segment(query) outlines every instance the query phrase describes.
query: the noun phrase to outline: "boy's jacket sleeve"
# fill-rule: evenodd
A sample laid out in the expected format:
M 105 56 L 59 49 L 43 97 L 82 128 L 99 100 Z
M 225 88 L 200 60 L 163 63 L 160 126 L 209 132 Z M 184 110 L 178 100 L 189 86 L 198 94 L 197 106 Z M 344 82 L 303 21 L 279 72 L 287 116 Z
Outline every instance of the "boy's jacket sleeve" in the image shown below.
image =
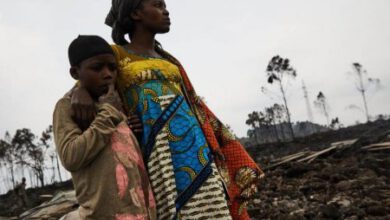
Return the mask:
M 97 106 L 98 112 L 94 120 L 91 124 L 88 129 L 83 132 L 73 120 L 70 99 L 64 98 L 57 102 L 54 112 L 53 119 L 53 128 L 55 143 L 59 157 L 63 165 L 68 171 L 73 172 L 83 168 L 93 161 L 96 156 L 100 153 L 103 148 L 107 146 L 110 141 L 111 135 L 115 130 L 118 123 L 125 120 L 125 116 L 108 103 Z

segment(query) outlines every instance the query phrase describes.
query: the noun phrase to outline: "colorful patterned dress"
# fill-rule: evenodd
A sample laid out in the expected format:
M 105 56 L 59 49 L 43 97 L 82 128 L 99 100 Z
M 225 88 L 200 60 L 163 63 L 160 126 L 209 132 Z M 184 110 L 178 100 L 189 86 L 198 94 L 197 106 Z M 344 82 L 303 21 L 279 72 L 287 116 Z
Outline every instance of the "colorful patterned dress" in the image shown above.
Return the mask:
M 125 100 L 126 107 L 129 112 L 137 114 L 142 121 L 144 131 L 141 144 L 156 202 L 159 219 L 232 219 L 228 207 L 224 184 L 215 164 L 202 129 L 193 110 L 186 99 L 181 86 L 183 84 L 179 68 L 165 59 L 151 58 L 146 58 L 127 53 L 123 47 L 114 46 L 120 66 L 119 87 Z

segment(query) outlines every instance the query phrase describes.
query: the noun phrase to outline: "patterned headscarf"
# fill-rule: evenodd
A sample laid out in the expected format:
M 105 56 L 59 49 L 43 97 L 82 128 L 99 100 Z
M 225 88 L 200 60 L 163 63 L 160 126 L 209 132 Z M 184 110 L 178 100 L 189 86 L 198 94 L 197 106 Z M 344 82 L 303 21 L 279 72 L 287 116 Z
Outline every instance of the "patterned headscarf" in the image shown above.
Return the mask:
M 112 5 L 110 10 L 105 20 L 105 24 L 112 27 L 112 37 L 115 43 L 121 45 L 127 44 L 129 42 L 123 37 L 127 34 L 130 34 L 134 27 L 134 23 L 131 17 L 131 13 L 133 12 L 141 6 L 142 0 L 112 0 Z

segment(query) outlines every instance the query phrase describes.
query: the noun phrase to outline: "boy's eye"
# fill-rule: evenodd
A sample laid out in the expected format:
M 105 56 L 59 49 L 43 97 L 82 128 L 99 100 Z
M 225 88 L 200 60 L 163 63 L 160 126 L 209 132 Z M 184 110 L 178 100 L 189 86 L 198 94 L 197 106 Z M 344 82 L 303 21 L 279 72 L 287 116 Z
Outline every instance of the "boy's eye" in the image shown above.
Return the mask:
M 108 66 L 109 70 L 114 71 L 118 70 L 117 69 L 117 65 L 115 64 L 108 64 Z
M 103 67 L 103 65 L 97 64 L 96 65 L 92 65 L 90 68 L 95 71 L 100 71 Z

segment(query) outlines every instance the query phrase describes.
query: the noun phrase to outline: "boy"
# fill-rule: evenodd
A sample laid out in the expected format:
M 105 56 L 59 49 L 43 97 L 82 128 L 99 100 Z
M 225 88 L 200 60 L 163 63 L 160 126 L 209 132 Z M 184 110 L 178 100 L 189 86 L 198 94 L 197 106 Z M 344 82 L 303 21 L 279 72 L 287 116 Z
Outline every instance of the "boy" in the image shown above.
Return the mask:
M 54 136 L 59 156 L 64 167 L 71 172 L 77 199 L 80 205 L 78 210 L 67 215 L 64 219 L 156 219 L 155 203 L 146 172 L 137 140 L 126 124 L 127 118 L 121 111 L 120 99 L 114 87 L 114 83 L 117 76 L 117 66 L 113 52 L 105 40 L 97 36 L 80 36 L 71 43 L 68 50 L 69 60 L 71 65 L 70 72 L 72 77 L 79 81 L 81 87 L 86 89 L 96 103 L 96 115 L 91 124 L 82 129 L 72 118 L 74 114 L 71 107 L 71 94 L 68 94 L 57 102 L 54 113 L 53 120 Z

